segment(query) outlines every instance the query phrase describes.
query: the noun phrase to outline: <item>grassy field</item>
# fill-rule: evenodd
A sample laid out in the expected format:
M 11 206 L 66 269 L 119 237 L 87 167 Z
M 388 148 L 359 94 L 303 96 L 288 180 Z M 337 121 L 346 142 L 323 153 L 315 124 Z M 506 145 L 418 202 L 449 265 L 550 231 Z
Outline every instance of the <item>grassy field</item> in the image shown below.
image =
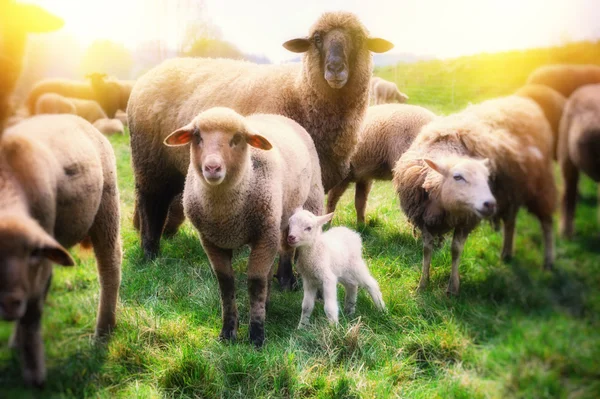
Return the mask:
M 378 314 L 366 292 L 360 292 L 356 314 L 351 318 L 342 317 L 339 327 L 328 326 L 320 303 L 313 314 L 313 327 L 303 331 L 295 330 L 301 313 L 302 292 L 283 293 L 274 288 L 267 316 L 265 348 L 256 351 L 247 341 L 248 299 L 244 272 L 248 251 L 243 249 L 235 258 L 241 339 L 234 345 L 217 341 L 221 325 L 218 285 L 193 229 L 187 223 L 176 237 L 162 243 L 162 254 L 155 262 L 144 261 L 131 221 L 134 188 L 127 136 L 111 138 L 118 160 L 122 208 L 122 232 L 124 248 L 123 277 L 117 329 L 108 344 L 96 344 L 92 339 L 98 290 L 93 254 L 73 249 L 78 265 L 74 268 L 57 268 L 43 323 L 47 351 L 48 381 L 43 393 L 22 389 L 18 360 L 7 348 L 11 325 L 0 321 L 0 398 L 84 397 L 119 398 L 200 397 L 204 398 L 285 397 L 351 398 L 355 397 L 466 398 L 552 398 L 556 397 L 589 398 L 600 397 L 600 245 L 595 184 L 585 178 L 576 220 L 577 236 L 571 243 L 558 239 L 555 273 L 542 272 L 541 233 L 536 220 L 522 211 L 518 219 L 515 260 L 508 264 L 500 261 L 501 235 L 484 224 L 468 239 L 461 264 L 461 295 L 450 299 L 445 293 L 450 271 L 450 253 L 447 242 L 434 256 L 430 288 L 423 294 L 416 294 L 421 262 L 421 240 L 414 238 L 388 182 L 377 182 L 370 197 L 367 226 L 360 228 L 367 262 L 380 284 L 389 312 Z M 427 105 L 441 114 L 458 110 L 469 102 L 513 91 L 524 79 L 499 83 L 492 77 L 499 72 L 489 61 L 488 87 L 483 76 L 474 79 L 467 73 L 453 73 L 453 85 L 441 62 L 402 65 L 377 72 L 384 77 L 397 73 L 405 79 L 422 79 L 405 88 L 414 103 Z M 351 189 L 341 201 L 333 224 L 356 228 Z

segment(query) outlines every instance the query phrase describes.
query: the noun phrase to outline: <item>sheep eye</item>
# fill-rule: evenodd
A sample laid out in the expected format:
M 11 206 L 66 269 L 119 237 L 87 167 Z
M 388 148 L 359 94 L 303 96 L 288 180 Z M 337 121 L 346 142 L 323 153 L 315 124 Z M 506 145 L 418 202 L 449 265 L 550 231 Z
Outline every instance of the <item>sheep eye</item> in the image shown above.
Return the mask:
M 242 137 L 241 133 L 236 133 L 232 139 L 231 139 L 230 143 L 230 147 L 233 147 L 237 145 L 241 142 L 242 138 Z
M 311 227 L 307 227 L 303 230 L 310 232 L 312 228 Z
M 465 181 L 464 177 L 463 176 L 459 174 L 455 174 L 453 177 L 455 181 Z
M 319 33 L 315 33 L 314 37 L 314 41 L 316 45 L 320 47 L 322 44 L 322 38 L 320 34 Z

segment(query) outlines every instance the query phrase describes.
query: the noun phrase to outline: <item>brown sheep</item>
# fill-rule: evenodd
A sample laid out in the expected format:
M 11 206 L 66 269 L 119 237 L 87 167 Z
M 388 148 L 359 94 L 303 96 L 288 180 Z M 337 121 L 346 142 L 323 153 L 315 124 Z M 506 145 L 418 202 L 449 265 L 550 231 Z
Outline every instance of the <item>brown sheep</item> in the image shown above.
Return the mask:
M 104 74 L 95 73 L 87 75 L 95 95 L 98 102 L 106 112 L 109 118 L 115 118 L 118 110 L 126 111 L 129 98 L 135 81 L 129 80 L 120 80 L 113 78 L 109 78 Z
M 118 119 L 101 118 L 95 121 L 93 124 L 100 132 L 106 136 L 109 136 L 115 134 L 124 134 L 124 127 L 122 122 Z
M 128 125 L 127 118 L 127 114 L 123 111 L 119 111 L 121 110 L 117 111 L 114 118 L 120 120 L 124 127 L 127 127 Z
M 374 100 L 376 105 L 380 104 L 395 103 L 406 103 L 409 97 L 405 94 L 399 91 L 396 84 L 394 83 L 380 78 L 374 85 Z
M 561 225 L 560 229 L 563 236 L 571 238 L 574 232 L 574 218 L 577 199 L 577 188 L 580 170 L 597 182 L 600 182 L 600 84 L 582 87 L 574 92 L 567 102 L 560 126 L 558 157 L 565 185 L 562 203 Z
M 600 65 L 593 65 L 558 64 L 554 65 L 548 65 L 540 67 L 531 73 L 528 78 L 527 84 L 541 84 L 553 88 L 567 98 L 579 87 L 589 84 L 600 83 Z
M 0 186 L 2 193 L 0 197 L 0 318 L 16 322 L 11 345 L 20 350 L 23 376 L 26 383 L 38 386 L 44 383 L 46 373 L 43 344 L 40 330 L 43 305 L 50 283 L 52 264 L 73 265 L 73 261 L 66 249 L 89 237 L 95 250 L 101 288 L 95 336 L 103 337 L 115 327 L 122 255 L 119 231 L 119 202 L 115 158 L 110 143 L 86 121 L 74 115 L 42 115 L 30 118 L 6 130 L 0 142 Z
M 345 179 L 328 192 L 327 213 L 334 212 L 337 203 L 351 182 L 356 182 L 355 195 L 355 205 L 357 216 L 357 224 L 365 223 L 365 213 L 368 195 L 374 180 L 392 180 L 392 170 L 402 154 L 408 149 L 422 127 L 435 118 L 435 114 L 428 110 L 418 106 L 402 104 L 387 104 L 369 107 L 359 135 L 359 139 L 356 150 L 351 159 L 351 171 Z
M 142 246 L 147 257 L 152 258 L 158 254 L 161 237 L 170 202 L 183 188 L 185 174 L 173 165 L 190 162 L 186 151 L 167 151 L 159 145 L 169 133 L 191 120 L 199 111 L 218 106 L 229 107 L 244 115 L 255 113 L 281 114 L 294 120 L 306 129 L 314 139 L 320 161 L 324 188 L 329 189 L 342 180 L 349 172 L 349 159 L 356 143 L 357 133 L 368 104 L 369 83 L 372 71 L 372 51 L 383 52 L 391 48 L 392 44 L 382 39 L 370 38 L 368 32 L 355 15 L 345 12 L 324 13 L 310 29 L 309 37 L 296 39 L 284 43 L 284 47 L 291 51 L 304 54 L 302 64 L 259 65 L 243 61 L 222 59 L 184 58 L 165 61 L 138 80 L 133 90 L 127 111 L 131 135 L 132 157 L 136 183 L 136 214 L 140 219 Z M 293 281 L 279 281 L 286 289 Z M 279 275 L 291 275 L 291 271 Z
M 277 252 L 283 247 L 283 256 L 290 262 L 295 249 L 287 245 L 288 220 L 296 208 L 303 206 L 318 214 L 322 212 L 324 192 L 322 187 L 318 155 L 311 137 L 297 122 L 279 115 L 256 114 L 245 117 L 228 108 L 212 108 L 201 113 L 188 124 L 172 133 L 165 140 L 166 146 L 183 146 L 183 148 L 169 148 L 173 152 L 183 149 L 190 153 L 188 164 L 179 163 L 176 167 L 188 169 L 183 198 L 185 214 L 198 230 L 202 244 L 218 279 L 221 293 L 223 321 L 221 339 L 235 340 L 237 334 L 238 316 L 235 301 L 234 274 L 231 263 L 232 251 L 244 245 L 251 245 L 247 271 L 249 296 L 251 305 L 249 333 L 251 342 L 260 347 L 264 341 L 265 308 L 272 276 L 272 269 Z
M 22 70 L 27 33 L 35 33 L 50 32 L 60 29 L 64 23 L 62 19 L 49 13 L 40 7 L 33 5 L 20 4 L 12 0 L 0 0 L 0 136 L 7 120 L 14 112 L 12 105 L 11 96 Z
M 87 120 L 88 122 L 93 123 L 100 119 L 106 119 L 107 115 L 96 101 L 73 98 L 67 98 L 55 93 L 43 93 L 38 99 L 36 103 L 35 114 L 75 114 Z
M 399 160 L 394 170 L 394 184 L 399 196 L 402 208 L 410 222 L 422 232 L 424 249 L 423 268 L 419 289 L 425 288 L 429 279 L 429 270 L 434 239 L 454 230 L 452 245 L 452 271 L 447 293 L 457 294 L 459 290 L 458 266 L 464 243 L 469 234 L 477 225 L 482 217 L 494 216 L 504 222 L 504 241 L 502 257 L 506 259 L 512 257 L 516 214 L 523 205 L 540 220 L 544 238 L 544 267 L 549 270 L 553 263 L 552 215 L 556 204 L 556 189 L 552 171 L 552 135 L 550 126 L 539 106 L 530 99 L 517 96 L 510 96 L 474 105 L 459 113 L 435 120 L 424 127 L 409 149 Z M 488 168 L 490 177 L 490 187 L 488 187 Z M 476 159 L 486 159 L 484 163 Z
M 541 108 L 552 129 L 553 137 L 553 159 L 557 161 L 557 156 L 558 134 L 560 122 L 566 101 L 566 98 L 559 92 L 547 86 L 538 84 L 529 84 L 522 87 L 515 92 L 515 95 L 529 98 L 535 101 Z

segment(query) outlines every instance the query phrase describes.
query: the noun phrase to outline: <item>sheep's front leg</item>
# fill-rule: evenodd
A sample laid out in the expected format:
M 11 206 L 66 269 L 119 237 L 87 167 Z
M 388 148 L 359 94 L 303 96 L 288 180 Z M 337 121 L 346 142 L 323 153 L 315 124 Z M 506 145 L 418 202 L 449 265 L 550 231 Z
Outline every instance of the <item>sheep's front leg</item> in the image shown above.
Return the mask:
M 338 324 L 338 314 L 337 291 L 337 280 L 335 276 L 331 275 L 332 276 L 326 276 L 323 282 L 323 291 L 324 307 L 325 313 L 328 319 L 331 324 Z
M 307 278 L 303 278 L 303 282 L 304 294 L 302 305 L 302 312 L 300 320 L 298 327 L 300 329 L 305 327 L 309 324 L 309 320 L 313 311 L 318 288 L 317 284 L 313 281 Z
M 23 317 L 18 321 L 18 325 L 15 328 L 16 339 L 19 346 L 22 365 L 22 371 L 23 379 L 26 385 L 40 387 L 44 384 L 46 377 L 46 370 L 44 354 L 44 348 L 41 333 L 41 321 L 43 305 L 43 298 L 36 298 L 28 301 L 26 311 Z
M 279 253 L 279 263 L 277 271 L 277 277 L 280 288 L 284 291 L 289 291 L 296 287 L 297 282 L 293 272 L 292 261 L 295 251 L 295 249 L 289 246 L 287 242 L 288 228 L 282 233 L 281 244 L 281 250 Z
M 423 291 L 427 286 L 429 282 L 430 274 L 430 268 L 433 249 L 433 237 L 430 233 L 425 230 L 422 231 L 423 249 L 423 256 L 422 273 L 419 284 L 418 291 Z
M 568 239 L 571 239 L 574 233 L 574 223 L 575 211 L 577 203 L 578 191 L 579 171 L 575 165 L 571 161 L 567 156 L 565 159 L 560 160 L 561 169 L 565 187 L 561 206 L 562 210 L 561 215 L 560 232 L 562 236 Z
M 514 239 L 516 222 L 516 218 L 517 210 L 512 208 L 507 215 L 503 220 L 503 247 L 501 257 L 504 261 L 508 261 L 513 258 L 514 246 Z
M 238 321 L 238 314 L 235 295 L 235 283 L 234 274 L 231 263 L 232 255 L 232 250 L 219 248 L 210 243 L 205 240 L 201 241 L 209 259 L 214 272 L 215 272 L 219 285 L 221 297 L 222 313 L 222 329 L 219 337 L 223 340 L 235 341 L 237 337 Z
M 278 247 L 279 237 L 276 239 L 266 239 L 253 246 L 249 257 L 248 274 L 248 288 L 251 308 L 250 311 L 250 324 L 249 331 L 250 341 L 257 347 L 262 347 L 265 338 L 264 329 L 264 325 L 266 314 L 266 303 L 268 295 L 268 280 L 270 277 L 270 272 L 276 256 Z
M 368 196 L 372 187 L 373 180 L 366 180 L 364 181 L 360 181 L 356 183 L 355 194 L 355 207 L 357 215 L 357 224 L 364 224 L 366 219 L 365 220 L 367 202 Z
M 553 225 L 552 214 L 541 218 L 540 217 L 540 221 L 543 235 L 544 245 L 544 270 L 552 270 L 554 263 L 554 244 L 553 229 Z
M 449 283 L 447 290 L 447 295 L 458 295 L 460 282 L 459 279 L 459 267 L 460 259 L 469 231 L 462 229 L 455 229 L 451 248 L 452 258 L 452 266 L 451 275 Z

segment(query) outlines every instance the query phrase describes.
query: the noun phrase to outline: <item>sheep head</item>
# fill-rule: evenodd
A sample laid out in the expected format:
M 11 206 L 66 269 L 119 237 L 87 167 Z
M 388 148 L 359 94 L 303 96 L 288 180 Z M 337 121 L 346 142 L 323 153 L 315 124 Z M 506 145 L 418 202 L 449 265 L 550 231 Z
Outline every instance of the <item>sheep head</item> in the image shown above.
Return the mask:
M 227 108 L 211 108 L 195 117 L 192 122 L 169 135 L 164 141 L 166 146 L 182 146 L 190 144 L 190 160 L 201 179 L 207 186 L 216 186 L 225 183 L 235 185 L 242 176 L 249 161 L 248 145 L 263 150 L 269 150 L 273 147 L 268 140 L 254 131 L 246 122 L 245 118 L 231 109 Z
M 342 89 L 352 77 L 352 73 L 358 64 L 369 62 L 367 67 L 371 67 L 371 55 L 365 56 L 369 51 L 381 53 L 391 49 L 393 44 L 383 39 L 369 37 L 369 33 L 354 14 L 343 12 L 330 12 L 322 15 L 312 27 L 308 37 L 289 40 L 282 45 L 288 50 L 297 53 L 305 53 L 304 62 L 310 73 L 318 73 L 332 89 Z M 364 68 L 364 65 L 358 65 L 358 68 Z M 372 75 L 369 70 L 368 76 Z
M 289 218 L 289 227 L 287 239 L 288 244 L 293 248 L 309 245 L 315 242 L 318 236 L 321 232 L 322 226 L 332 220 L 334 213 L 330 213 L 322 216 L 317 216 L 309 211 L 300 208 L 295 210 L 293 215 Z
M 32 287 L 31 284 L 36 282 L 40 263 L 45 261 L 49 261 L 67 266 L 73 265 L 74 261 L 66 250 L 52 237 L 41 228 L 37 222 L 27 217 L 4 216 L 0 218 L 0 318 L 9 321 L 21 318 L 25 311 L 27 300 L 32 290 L 40 290 L 34 294 L 43 295 L 44 287 Z

